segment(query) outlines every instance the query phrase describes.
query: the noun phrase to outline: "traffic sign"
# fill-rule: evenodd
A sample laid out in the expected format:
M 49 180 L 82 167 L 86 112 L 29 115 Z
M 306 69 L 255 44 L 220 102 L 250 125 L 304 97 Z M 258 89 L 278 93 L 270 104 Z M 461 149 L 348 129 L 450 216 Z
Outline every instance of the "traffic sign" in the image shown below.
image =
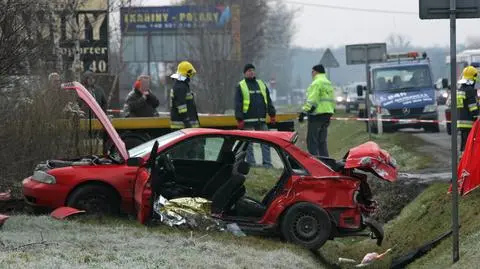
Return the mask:
M 450 0 L 419 0 L 419 9 L 420 19 L 449 19 L 451 14 L 450 9 Z M 456 0 L 455 13 L 456 19 L 480 18 L 480 0 Z
M 324 53 L 320 61 L 320 65 L 321 64 L 326 68 L 337 68 L 340 66 L 338 62 L 334 56 L 329 48 L 327 48 L 327 49 Z

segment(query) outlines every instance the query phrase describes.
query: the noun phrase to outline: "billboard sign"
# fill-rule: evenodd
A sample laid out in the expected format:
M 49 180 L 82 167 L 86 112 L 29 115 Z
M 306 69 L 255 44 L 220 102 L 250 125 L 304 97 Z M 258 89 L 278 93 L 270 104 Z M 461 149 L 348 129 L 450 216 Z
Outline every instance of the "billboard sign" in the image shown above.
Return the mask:
M 170 6 L 148 7 L 125 7 L 120 9 L 120 25 L 123 33 L 128 32 L 151 32 L 168 30 L 187 29 L 198 28 L 223 29 L 230 24 L 231 16 L 231 10 L 230 6 L 218 5 L 216 6 Z
M 66 69 L 72 68 L 75 54 L 79 54 L 81 63 L 83 66 L 83 70 L 89 69 L 97 73 L 108 73 L 108 0 L 82 0 L 73 12 L 69 12 L 71 5 L 71 1 L 65 0 L 52 1 L 56 11 L 54 15 L 55 20 L 60 23 L 58 28 L 54 29 L 56 38 L 60 46 L 60 52 Z M 79 41 L 79 50 L 75 49 L 76 41 Z

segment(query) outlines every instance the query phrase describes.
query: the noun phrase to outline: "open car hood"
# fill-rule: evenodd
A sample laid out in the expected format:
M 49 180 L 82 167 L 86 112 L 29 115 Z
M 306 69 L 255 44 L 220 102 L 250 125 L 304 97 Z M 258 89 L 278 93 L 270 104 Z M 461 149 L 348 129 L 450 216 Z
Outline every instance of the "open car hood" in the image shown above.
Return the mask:
M 128 152 L 123 141 L 111 123 L 107 115 L 103 111 L 95 99 L 85 87 L 81 84 L 77 82 L 71 82 L 62 84 L 62 88 L 66 90 L 75 90 L 80 98 L 86 103 L 98 119 L 106 131 L 116 147 L 120 155 L 125 162 L 128 158 Z
M 386 151 L 381 149 L 375 142 L 370 141 L 365 143 L 351 149 L 349 151 L 345 156 L 345 168 L 354 168 L 365 171 L 370 172 L 374 174 L 378 177 L 388 181 L 392 182 L 396 180 L 398 175 L 397 167 L 395 159 Z

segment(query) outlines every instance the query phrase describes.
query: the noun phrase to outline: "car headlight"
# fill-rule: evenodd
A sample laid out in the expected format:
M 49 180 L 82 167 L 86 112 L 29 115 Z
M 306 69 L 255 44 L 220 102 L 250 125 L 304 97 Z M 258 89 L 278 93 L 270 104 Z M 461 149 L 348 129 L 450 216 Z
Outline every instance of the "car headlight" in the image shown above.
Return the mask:
M 55 177 L 43 171 L 35 171 L 32 177 L 32 180 L 48 184 L 55 184 L 56 182 L 56 181 Z
M 444 98 L 448 98 L 448 92 L 447 94 L 446 92 L 442 94 L 443 99 Z
M 339 96 L 336 98 L 337 102 L 342 102 L 343 101 L 343 97 Z
M 351 99 L 347 97 L 346 100 L 346 102 L 351 102 Z
M 435 105 L 428 105 L 424 108 L 423 112 L 435 112 L 437 110 L 437 106 Z

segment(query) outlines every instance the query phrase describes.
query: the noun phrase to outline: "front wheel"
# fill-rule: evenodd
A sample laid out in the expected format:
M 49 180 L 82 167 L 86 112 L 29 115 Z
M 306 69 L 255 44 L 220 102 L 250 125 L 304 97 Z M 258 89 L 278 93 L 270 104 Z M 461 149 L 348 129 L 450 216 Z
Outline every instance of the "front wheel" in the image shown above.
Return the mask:
M 105 186 L 95 185 L 94 184 L 82 186 L 75 190 L 70 196 L 67 202 L 67 206 L 86 211 L 86 214 L 99 215 L 111 215 L 119 213 L 119 199 L 111 189 Z
M 304 202 L 300 202 L 289 208 L 282 219 L 281 226 L 281 235 L 288 241 L 303 246 L 309 249 L 317 249 L 323 246 L 330 237 L 332 228 L 330 218 L 326 211 L 319 207 L 310 203 Z

